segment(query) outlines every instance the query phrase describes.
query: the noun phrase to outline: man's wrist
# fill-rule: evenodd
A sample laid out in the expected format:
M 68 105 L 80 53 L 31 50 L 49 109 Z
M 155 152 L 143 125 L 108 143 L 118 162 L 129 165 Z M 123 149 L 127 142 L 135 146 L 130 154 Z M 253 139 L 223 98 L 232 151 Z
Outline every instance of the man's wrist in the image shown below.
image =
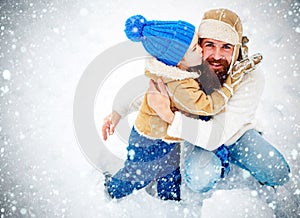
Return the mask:
M 172 123 L 174 119 L 174 115 L 175 117 L 174 113 L 169 109 L 171 108 L 169 108 L 165 110 L 163 114 L 164 120 L 165 121 L 170 124 L 172 124 Z

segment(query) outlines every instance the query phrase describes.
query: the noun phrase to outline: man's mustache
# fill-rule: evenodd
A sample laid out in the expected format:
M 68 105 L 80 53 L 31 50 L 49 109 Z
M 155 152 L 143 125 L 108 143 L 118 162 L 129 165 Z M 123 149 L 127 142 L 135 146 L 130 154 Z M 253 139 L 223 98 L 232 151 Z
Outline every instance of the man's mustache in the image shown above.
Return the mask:
M 210 64 L 219 64 L 223 66 L 224 68 L 228 68 L 229 66 L 229 64 L 227 60 L 225 59 L 221 59 L 217 60 L 211 57 L 212 58 L 207 58 L 206 61 Z

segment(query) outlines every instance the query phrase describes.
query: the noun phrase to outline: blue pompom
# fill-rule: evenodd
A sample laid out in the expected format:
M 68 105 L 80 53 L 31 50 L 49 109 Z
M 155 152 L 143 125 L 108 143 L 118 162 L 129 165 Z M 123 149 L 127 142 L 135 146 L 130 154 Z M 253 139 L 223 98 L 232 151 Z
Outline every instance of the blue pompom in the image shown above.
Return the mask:
M 143 36 L 143 28 L 146 24 L 147 20 L 141 15 L 135 15 L 129 18 L 128 18 L 125 24 L 125 30 L 126 35 L 131 41 L 138 42 L 142 40 Z

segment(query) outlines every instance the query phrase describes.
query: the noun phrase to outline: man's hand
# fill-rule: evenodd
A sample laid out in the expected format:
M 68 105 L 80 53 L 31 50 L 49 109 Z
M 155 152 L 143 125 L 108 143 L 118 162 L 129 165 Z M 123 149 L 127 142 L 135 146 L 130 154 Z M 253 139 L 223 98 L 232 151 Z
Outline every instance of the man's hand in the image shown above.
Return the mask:
M 114 133 L 115 129 L 121 118 L 121 115 L 118 113 L 114 111 L 106 117 L 105 116 L 102 128 L 102 134 L 104 141 L 106 141 L 108 137 L 108 135 L 112 135 Z
M 162 80 L 158 79 L 157 83 L 157 87 L 153 80 L 150 80 L 149 87 L 147 94 L 147 100 L 149 105 L 158 115 L 161 118 L 168 123 L 172 123 L 172 122 L 174 118 L 174 113 L 171 111 L 170 106 L 170 100 L 165 86 Z

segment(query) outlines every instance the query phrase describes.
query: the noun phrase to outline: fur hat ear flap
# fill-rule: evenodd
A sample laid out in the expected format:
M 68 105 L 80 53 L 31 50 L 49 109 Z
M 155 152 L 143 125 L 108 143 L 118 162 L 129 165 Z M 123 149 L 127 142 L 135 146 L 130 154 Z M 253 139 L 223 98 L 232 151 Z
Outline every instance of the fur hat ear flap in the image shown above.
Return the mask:
M 241 54 L 240 54 L 242 58 L 242 59 L 246 59 L 248 56 L 248 46 L 246 45 L 249 41 L 248 37 L 247 36 L 243 36 L 242 39 Z
M 249 41 L 248 37 L 246 36 L 242 36 L 242 45 L 246 45 Z

